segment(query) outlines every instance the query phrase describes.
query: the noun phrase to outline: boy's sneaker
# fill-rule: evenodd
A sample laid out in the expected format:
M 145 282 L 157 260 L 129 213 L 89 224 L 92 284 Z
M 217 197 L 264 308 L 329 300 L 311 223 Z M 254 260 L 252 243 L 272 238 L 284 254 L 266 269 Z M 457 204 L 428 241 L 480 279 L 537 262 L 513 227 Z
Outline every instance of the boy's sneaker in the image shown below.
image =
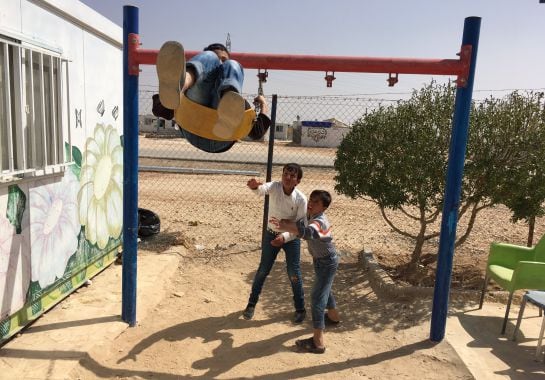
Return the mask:
M 185 56 L 183 47 L 179 42 L 173 41 L 167 41 L 162 46 L 157 56 L 156 68 L 159 82 L 159 96 L 161 104 L 168 109 L 176 110 L 180 103 L 180 82 L 183 82 L 185 78 Z
M 159 96 L 159 94 L 154 94 L 152 97 L 152 111 L 153 115 L 157 117 L 161 117 L 167 120 L 169 120 L 173 119 L 174 115 L 174 111 L 163 106 L 160 101 Z
M 298 310 L 300 311 L 295 311 L 294 316 L 294 323 L 298 324 L 303 322 L 306 317 L 306 310 Z
M 244 116 L 245 104 L 245 100 L 239 93 L 232 91 L 226 91 L 220 99 L 217 110 L 218 119 L 212 130 L 212 133 L 219 138 L 226 140 L 231 139 L 241 122 Z
M 253 318 L 255 310 L 255 306 L 248 305 L 244 311 L 243 314 L 243 318 L 246 320 L 250 320 Z

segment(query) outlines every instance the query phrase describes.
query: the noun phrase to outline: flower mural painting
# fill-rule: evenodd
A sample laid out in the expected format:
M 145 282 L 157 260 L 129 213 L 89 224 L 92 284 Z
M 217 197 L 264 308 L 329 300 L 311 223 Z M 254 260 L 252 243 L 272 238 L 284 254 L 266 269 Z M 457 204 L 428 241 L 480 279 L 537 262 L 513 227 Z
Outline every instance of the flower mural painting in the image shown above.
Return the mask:
M 118 238 L 122 230 L 122 216 L 123 150 L 119 135 L 116 129 L 110 125 L 97 124 L 92 137 L 87 139 L 83 159 L 80 182 L 81 186 L 78 194 L 79 212 L 79 221 L 85 228 L 85 237 L 91 244 L 95 244 L 101 249 L 105 248 L 110 238 Z
M 79 185 L 76 176 L 70 171 L 66 171 L 62 181 L 39 186 L 30 190 L 30 211 L 31 257 L 32 281 L 38 281 L 42 289 L 54 282 L 56 278 L 62 277 L 70 257 L 76 252 L 78 244 L 78 235 L 82 226 L 78 223 L 77 193 Z
M 26 294 L 30 283 L 30 251 L 24 238 L 27 234 L 28 224 L 28 219 L 23 229 L 23 234 L 16 234 L 16 230 L 14 226 L 10 224 L 9 220 L 2 214 L 0 217 L 0 296 L 1 300 L 0 311 L 0 318 L 3 318 L 18 310 L 24 306 Z

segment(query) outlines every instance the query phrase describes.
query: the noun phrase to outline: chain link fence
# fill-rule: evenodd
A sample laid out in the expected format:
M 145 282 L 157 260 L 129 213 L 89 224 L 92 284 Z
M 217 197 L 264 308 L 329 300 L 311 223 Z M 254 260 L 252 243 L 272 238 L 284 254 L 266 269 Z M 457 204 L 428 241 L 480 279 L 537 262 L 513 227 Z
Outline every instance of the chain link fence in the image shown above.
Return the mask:
M 183 138 L 172 121 L 159 120 L 152 115 L 152 96 L 156 91 L 142 90 L 139 95 L 140 132 L 139 151 L 140 178 L 139 185 L 139 207 L 151 209 L 160 216 L 163 230 L 177 231 L 181 230 L 191 239 L 194 246 L 224 250 L 230 247 L 246 250 L 260 246 L 264 199 L 257 197 L 247 189 L 246 183 L 252 176 L 265 183 L 269 150 L 269 133 L 260 141 L 239 141 L 227 152 L 216 154 L 207 153 L 194 147 Z M 328 213 L 334 227 L 338 248 L 343 251 L 352 252 L 361 250 L 365 242 L 350 244 L 341 237 L 353 233 L 358 227 L 357 210 L 362 201 L 351 200 L 334 192 L 334 161 L 337 147 L 343 137 L 350 129 L 351 124 L 366 112 L 382 103 L 389 103 L 393 101 L 333 96 L 319 97 L 288 97 L 278 96 L 271 180 L 279 180 L 283 165 L 289 162 L 295 162 L 303 166 L 304 176 L 298 188 L 308 196 L 312 190 L 320 188 L 330 191 L 333 196 L 333 203 Z M 249 93 L 246 97 L 250 104 L 255 96 Z M 272 106 L 272 96 L 266 99 Z

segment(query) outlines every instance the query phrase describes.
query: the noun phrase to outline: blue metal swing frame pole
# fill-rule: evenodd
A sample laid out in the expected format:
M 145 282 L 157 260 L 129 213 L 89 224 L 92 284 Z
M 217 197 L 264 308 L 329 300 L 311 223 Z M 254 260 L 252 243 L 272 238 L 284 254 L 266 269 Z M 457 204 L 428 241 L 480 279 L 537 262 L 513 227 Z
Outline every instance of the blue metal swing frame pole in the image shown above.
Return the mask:
M 481 20 L 479 17 L 469 17 L 465 19 L 462 44 L 472 46 L 470 65 L 470 69 L 466 85 L 458 88 L 456 93 L 455 108 L 453 120 L 443 208 L 434 293 L 430 333 L 430 341 L 440 342 L 444 337 L 448 309 L 449 297 L 456 232 L 466 148 L 467 142 L 474 79 Z
M 138 215 L 138 85 L 139 77 L 133 73 L 129 64 L 129 39 L 134 34 L 138 34 L 139 24 L 138 25 L 139 8 L 132 6 L 123 6 L 123 13 L 123 116 L 123 155 L 124 160 L 123 171 L 123 245 L 122 268 L 122 320 L 126 322 L 132 327 L 136 325 L 136 303 L 137 261 Z

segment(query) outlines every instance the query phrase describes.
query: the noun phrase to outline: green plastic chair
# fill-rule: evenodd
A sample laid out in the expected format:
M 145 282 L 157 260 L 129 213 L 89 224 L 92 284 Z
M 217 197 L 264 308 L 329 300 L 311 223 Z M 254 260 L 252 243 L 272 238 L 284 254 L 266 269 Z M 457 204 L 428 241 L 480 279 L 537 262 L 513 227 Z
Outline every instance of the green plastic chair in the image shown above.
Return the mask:
M 545 290 L 545 234 L 534 247 L 519 246 L 505 243 L 491 243 L 489 255 L 486 268 L 485 278 L 480 299 L 479 309 L 482 308 L 485 293 L 489 280 L 492 279 L 500 286 L 509 292 L 509 296 L 502 328 L 501 334 L 505 334 L 510 308 L 514 291 L 521 289 L 534 290 Z

